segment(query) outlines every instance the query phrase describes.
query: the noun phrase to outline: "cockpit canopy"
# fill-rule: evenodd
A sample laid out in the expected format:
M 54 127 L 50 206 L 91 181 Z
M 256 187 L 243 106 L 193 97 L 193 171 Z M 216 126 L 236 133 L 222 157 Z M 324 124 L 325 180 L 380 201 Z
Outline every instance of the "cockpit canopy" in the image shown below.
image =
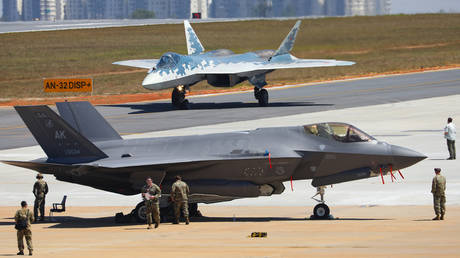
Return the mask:
M 317 124 L 305 125 L 304 128 L 306 133 L 333 140 L 346 143 L 355 142 L 365 142 L 370 141 L 376 139 L 351 125 L 343 123 L 319 123 Z
M 169 53 L 165 53 L 160 59 L 157 65 L 156 66 L 157 69 L 169 69 L 175 67 L 177 63 L 178 64 L 180 60 L 180 56 L 178 54 L 171 52 L 167 52 Z

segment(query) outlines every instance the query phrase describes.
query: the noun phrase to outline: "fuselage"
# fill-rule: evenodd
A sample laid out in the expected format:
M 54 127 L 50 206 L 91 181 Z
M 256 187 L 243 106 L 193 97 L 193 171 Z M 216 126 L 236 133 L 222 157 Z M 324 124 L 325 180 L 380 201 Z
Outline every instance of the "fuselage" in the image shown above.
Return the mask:
M 252 76 L 269 72 L 269 70 L 247 72 L 243 74 L 223 74 L 219 73 L 211 74 L 205 72 L 206 68 L 213 66 L 217 71 L 221 65 L 235 65 L 251 63 L 256 64 L 266 62 L 274 51 L 272 50 L 265 50 L 254 52 L 249 52 L 241 54 L 234 54 L 231 50 L 221 49 L 194 55 L 182 55 L 171 52 L 165 53 L 160 59 L 155 69 L 150 70 L 148 74 L 143 81 L 143 87 L 153 90 L 157 90 L 175 87 L 178 85 L 185 85 L 190 86 L 203 80 L 207 80 L 209 84 L 218 87 L 230 87 L 242 82 Z

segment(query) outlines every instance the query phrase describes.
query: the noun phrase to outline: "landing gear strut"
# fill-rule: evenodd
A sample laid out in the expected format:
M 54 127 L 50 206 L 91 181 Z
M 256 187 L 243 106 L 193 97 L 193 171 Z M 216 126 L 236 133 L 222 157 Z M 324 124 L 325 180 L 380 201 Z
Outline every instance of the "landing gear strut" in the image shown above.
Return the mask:
M 190 105 L 188 100 L 186 98 L 185 100 L 186 87 L 182 85 L 178 85 L 180 86 L 175 87 L 172 93 L 171 101 L 173 106 L 178 109 L 186 110 L 190 109 Z
M 314 219 L 333 219 L 332 215 L 330 215 L 330 211 L 329 207 L 325 204 L 324 198 L 325 190 L 326 186 L 318 186 L 317 189 L 317 193 L 313 196 L 311 198 L 316 201 L 320 203 L 316 205 L 313 210 L 313 215 L 309 218 Z M 318 195 L 320 195 L 320 200 L 314 198 Z
M 267 90 L 262 88 L 263 89 L 256 87 L 254 89 L 254 95 L 257 100 L 258 100 L 259 104 L 259 106 L 264 107 L 268 106 L 269 99 L 269 95 Z

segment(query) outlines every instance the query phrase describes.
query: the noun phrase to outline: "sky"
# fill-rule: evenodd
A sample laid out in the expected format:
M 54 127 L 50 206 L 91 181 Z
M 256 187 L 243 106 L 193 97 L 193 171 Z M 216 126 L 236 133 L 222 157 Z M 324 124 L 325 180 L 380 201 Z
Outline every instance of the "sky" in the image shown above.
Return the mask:
M 419 13 L 429 13 L 438 12 L 442 10 L 446 12 L 455 12 L 460 13 L 460 0 L 391 0 L 391 14 L 408 13 L 406 14 Z M 2 5 L 3 7 L 3 0 L 0 0 L 0 17 L 3 11 Z
M 443 9 L 446 12 L 455 12 L 460 13 L 460 0 L 391 0 L 391 14 L 408 13 L 408 14 L 415 13 L 429 13 L 438 12 Z

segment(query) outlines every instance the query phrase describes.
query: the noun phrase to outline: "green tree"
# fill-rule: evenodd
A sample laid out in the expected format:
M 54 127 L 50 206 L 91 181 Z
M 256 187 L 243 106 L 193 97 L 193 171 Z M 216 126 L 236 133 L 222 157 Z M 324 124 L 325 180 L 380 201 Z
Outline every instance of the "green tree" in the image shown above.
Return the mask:
M 134 11 L 133 11 L 131 15 L 131 19 L 148 19 L 155 18 L 155 15 L 153 11 L 150 11 L 142 9 L 138 9 Z

